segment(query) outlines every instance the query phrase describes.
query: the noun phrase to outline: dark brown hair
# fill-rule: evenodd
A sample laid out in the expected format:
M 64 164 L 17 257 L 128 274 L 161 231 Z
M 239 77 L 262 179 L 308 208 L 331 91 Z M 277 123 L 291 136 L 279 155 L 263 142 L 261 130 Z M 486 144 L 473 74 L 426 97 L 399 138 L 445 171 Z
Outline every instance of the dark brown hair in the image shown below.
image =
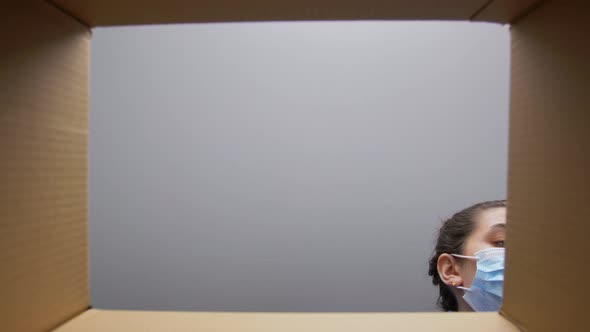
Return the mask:
M 496 200 L 483 202 L 476 204 L 456 213 L 450 218 L 444 221 L 440 229 L 433 255 L 429 261 L 429 266 L 428 275 L 432 277 L 432 282 L 435 286 L 439 286 L 439 296 L 437 303 L 443 311 L 458 311 L 458 303 L 452 291 L 449 286 L 443 283 L 438 273 L 437 265 L 440 255 L 444 253 L 455 254 L 463 254 L 463 247 L 466 240 L 473 230 L 475 217 L 482 211 L 489 209 L 501 207 L 506 207 L 506 200 Z

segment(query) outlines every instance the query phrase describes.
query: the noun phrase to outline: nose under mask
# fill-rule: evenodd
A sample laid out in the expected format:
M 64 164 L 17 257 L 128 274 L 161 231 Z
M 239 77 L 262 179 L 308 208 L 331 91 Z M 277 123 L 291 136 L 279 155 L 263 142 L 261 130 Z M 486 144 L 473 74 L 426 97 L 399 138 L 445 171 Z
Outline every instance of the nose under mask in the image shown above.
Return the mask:
M 498 311 L 502 302 L 502 298 L 504 275 L 504 270 L 505 248 L 489 248 L 475 253 L 474 256 L 468 256 L 452 254 L 452 256 L 469 259 L 473 259 L 477 260 L 476 265 L 476 272 L 474 279 L 470 288 L 457 286 L 464 291 L 463 299 L 467 302 L 474 311 Z

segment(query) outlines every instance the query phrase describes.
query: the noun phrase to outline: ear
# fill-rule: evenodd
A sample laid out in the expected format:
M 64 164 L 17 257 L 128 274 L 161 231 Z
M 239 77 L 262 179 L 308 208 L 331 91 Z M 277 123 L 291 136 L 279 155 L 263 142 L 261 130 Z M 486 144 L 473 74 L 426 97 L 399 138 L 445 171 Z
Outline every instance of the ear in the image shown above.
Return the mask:
M 451 287 L 463 285 L 463 279 L 461 274 L 461 270 L 460 266 L 453 256 L 446 253 L 442 253 L 439 257 L 437 261 L 437 268 L 439 276 L 442 282 Z

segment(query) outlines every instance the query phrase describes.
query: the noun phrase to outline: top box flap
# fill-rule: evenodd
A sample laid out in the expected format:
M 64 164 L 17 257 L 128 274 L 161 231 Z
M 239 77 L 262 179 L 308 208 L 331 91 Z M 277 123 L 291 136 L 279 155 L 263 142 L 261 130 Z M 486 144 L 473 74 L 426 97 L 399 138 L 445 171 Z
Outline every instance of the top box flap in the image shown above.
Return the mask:
M 542 1 L 534 0 L 495 0 L 490 2 L 471 18 L 473 21 L 479 21 L 505 23 L 509 23 L 528 12 L 538 4 L 542 3 Z
M 284 1 L 268 0 L 249 1 L 239 0 L 91 0 L 84 1 L 71 0 L 52 0 L 56 5 L 91 26 L 184 23 L 211 22 L 273 21 L 312 20 L 468 20 L 472 19 L 502 23 L 506 23 L 531 6 L 536 0 L 448 0 L 443 2 L 435 0 L 316 0 L 288 0 Z

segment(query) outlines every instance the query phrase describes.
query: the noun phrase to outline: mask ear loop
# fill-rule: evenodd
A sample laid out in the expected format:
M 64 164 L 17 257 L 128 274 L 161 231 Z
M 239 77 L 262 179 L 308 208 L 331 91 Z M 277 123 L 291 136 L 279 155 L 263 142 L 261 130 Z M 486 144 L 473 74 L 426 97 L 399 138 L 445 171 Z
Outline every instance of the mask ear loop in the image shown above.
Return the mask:
M 475 256 L 469 256 L 456 254 L 452 254 L 450 255 L 456 257 L 461 258 L 472 259 L 479 260 L 479 258 Z
M 479 260 L 479 258 L 475 256 L 469 256 L 456 254 L 452 254 L 450 255 L 456 257 L 460 258 L 471 259 Z M 466 287 L 460 286 L 451 285 L 454 287 L 458 289 L 469 291 L 471 291 L 471 289 Z
M 451 286 L 458 289 L 466 290 L 470 290 L 471 289 L 455 284 L 457 283 L 453 281 L 452 283 L 451 281 Z

